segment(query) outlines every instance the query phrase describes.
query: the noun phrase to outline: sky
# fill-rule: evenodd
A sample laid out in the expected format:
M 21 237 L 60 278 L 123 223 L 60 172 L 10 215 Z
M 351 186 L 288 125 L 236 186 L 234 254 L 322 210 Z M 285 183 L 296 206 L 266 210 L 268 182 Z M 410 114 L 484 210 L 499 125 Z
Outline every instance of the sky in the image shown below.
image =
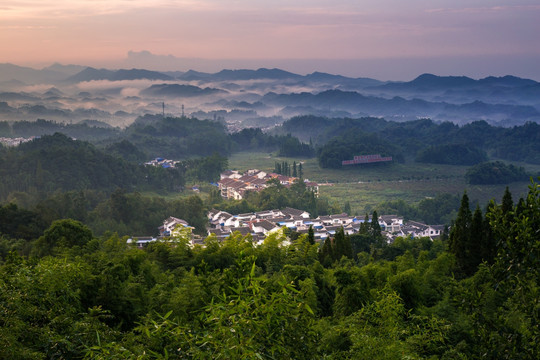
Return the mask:
M 439 75 L 464 75 L 474 77 L 513 75 L 540 80 L 540 0 L 277 0 L 2 0 L 0 4 L 0 62 L 37 67 L 47 66 L 55 62 L 113 68 L 128 67 L 144 67 L 159 70 L 185 70 L 216 71 L 225 68 L 244 68 L 277 67 L 303 74 L 318 71 L 358 77 L 372 77 L 384 80 L 409 80 L 422 73 L 429 72 Z

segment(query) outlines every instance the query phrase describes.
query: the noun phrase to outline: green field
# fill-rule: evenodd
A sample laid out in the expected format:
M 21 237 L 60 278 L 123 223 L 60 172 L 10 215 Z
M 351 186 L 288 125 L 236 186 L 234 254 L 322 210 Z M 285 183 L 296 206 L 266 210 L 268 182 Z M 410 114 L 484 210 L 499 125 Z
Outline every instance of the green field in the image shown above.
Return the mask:
M 409 202 L 417 202 L 427 197 L 432 197 L 442 193 L 456 194 L 461 196 L 466 189 L 472 202 L 477 201 L 482 207 L 493 197 L 499 202 L 505 190 L 506 185 L 470 185 L 465 182 L 464 175 L 468 167 L 462 166 L 417 163 L 413 162 L 366 167 L 357 166 L 344 169 L 323 169 L 319 167 L 316 158 L 304 159 L 278 157 L 272 154 L 266 153 L 247 152 L 233 154 L 229 159 L 229 165 L 231 169 L 243 171 L 254 168 L 266 171 L 273 171 L 275 162 L 287 161 L 290 165 L 294 161 L 303 163 L 304 177 L 312 181 L 329 185 L 320 186 L 321 197 L 326 197 L 331 202 L 342 206 L 349 200 L 353 213 L 361 214 L 376 209 L 377 205 L 384 201 L 402 199 Z M 529 182 L 516 182 L 508 185 L 515 200 L 527 193 Z M 515 164 L 526 167 L 530 171 L 538 172 L 540 167 L 521 164 Z

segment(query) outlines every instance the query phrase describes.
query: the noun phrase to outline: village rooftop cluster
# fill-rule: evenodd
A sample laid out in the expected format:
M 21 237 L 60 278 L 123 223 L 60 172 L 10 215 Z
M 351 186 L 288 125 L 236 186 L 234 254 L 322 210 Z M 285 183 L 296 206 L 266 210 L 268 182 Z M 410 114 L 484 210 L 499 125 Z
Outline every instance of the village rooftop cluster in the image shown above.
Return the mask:
M 3 146 L 8 146 L 12 147 L 13 146 L 17 146 L 23 143 L 25 143 L 34 140 L 36 137 L 33 136 L 28 138 L 18 137 L 14 138 L 4 137 L 0 137 L 0 144 L 5 145 Z
M 228 170 L 220 174 L 220 179 L 217 184 L 223 198 L 229 199 L 240 200 L 244 198 L 247 191 L 260 191 L 269 186 L 268 181 L 275 179 L 277 179 L 281 185 L 288 187 L 300 179 L 296 177 L 292 177 L 274 173 L 269 173 L 256 169 L 251 169 L 241 174 L 239 171 Z M 319 193 L 319 186 L 316 182 L 312 182 L 307 179 L 303 179 L 307 189 L 313 191 L 316 197 Z
M 345 234 L 352 235 L 359 232 L 361 224 L 365 222 L 365 217 L 351 216 L 345 213 L 320 216 L 313 219 L 307 211 L 287 207 L 281 210 L 277 209 L 233 215 L 225 211 L 214 209 L 210 210 L 207 215 L 209 223 L 207 230 L 207 236 L 215 235 L 220 241 L 237 232 L 244 236 L 250 235 L 255 245 L 261 244 L 267 236 L 285 227 L 293 231 L 303 234 L 308 233 L 310 226 L 314 230 L 315 242 L 321 242 L 329 237 L 333 237 L 338 229 L 343 227 Z M 432 240 L 441 236 L 444 225 L 429 225 L 414 221 L 404 222 L 403 217 L 395 215 L 383 215 L 378 217 L 378 221 L 384 235 L 389 243 L 393 242 L 397 237 L 428 237 Z M 143 247 L 150 242 L 177 236 L 183 228 L 193 229 L 185 220 L 170 217 L 159 227 L 160 237 L 141 237 L 128 239 L 128 243 L 136 243 L 138 247 Z M 200 237 L 191 236 L 191 245 L 204 243 Z M 369 216 L 368 221 L 374 221 Z

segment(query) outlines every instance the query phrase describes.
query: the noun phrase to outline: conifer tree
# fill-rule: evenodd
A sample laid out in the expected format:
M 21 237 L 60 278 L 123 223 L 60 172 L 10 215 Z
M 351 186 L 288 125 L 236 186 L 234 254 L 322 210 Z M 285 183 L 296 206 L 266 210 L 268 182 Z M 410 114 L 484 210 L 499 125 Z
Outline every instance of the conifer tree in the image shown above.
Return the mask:
M 344 206 L 343 211 L 349 215 L 352 213 L 351 206 L 349 201 L 346 201 Z
M 469 242 L 467 244 L 467 254 L 466 273 L 471 276 L 477 269 L 482 260 L 482 251 L 485 244 L 484 238 L 485 234 L 484 227 L 484 220 L 482 212 L 478 204 L 472 217 Z
M 315 243 L 315 239 L 313 227 L 311 224 L 308 230 L 308 235 L 307 240 L 308 238 L 309 243 L 313 245 Z
M 293 170 L 292 175 L 293 177 L 297 177 L 297 165 L 295 160 L 293 163 Z
M 381 237 L 381 229 L 380 225 L 378 221 L 378 215 L 377 211 L 373 211 L 372 215 L 372 219 L 370 227 L 370 231 L 373 237 Z
M 449 251 L 455 256 L 458 269 L 464 275 L 468 258 L 467 249 L 470 239 L 470 232 L 472 220 L 472 214 L 469 207 L 469 199 L 466 192 L 464 192 L 459 210 L 450 232 L 449 243 Z
M 514 208 L 514 206 L 511 193 L 510 192 L 508 186 L 507 186 L 505 190 L 505 192 L 502 199 L 501 208 L 503 215 L 503 219 L 506 223 L 510 223 L 513 220 L 514 216 L 513 212 Z
M 340 260 L 342 256 L 349 257 L 347 258 L 352 258 L 352 246 L 349 237 L 345 235 L 343 226 L 341 226 L 336 232 L 334 239 L 333 260 Z
M 512 211 L 514 206 L 513 203 L 512 196 L 509 190 L 509 186 L 506 186 L 504 195 L 503 195 L 501 207 L 504 215 Z
M 322 265 L 328 267 L 332 264 L 334 256 L 332 247 L 332 242 L 330 237 L 327 237 L 324 242 L 321 250 L 319 256 L 320 254 L 320 261 Z
M 497 246 L 495 238 L 490 223 L 490 214 L 494 214 L 497 206 L 492 199 L 488 204 L 485 215 L 484 220 L 483 228 L 484 232 L 482 240 L 483 240 L 482 247 L 481 246 L 482 261 L 484 261 L 491 265 L 494 261 L 497 251 Z
M 360 224 L 360 226 L 359 233 L 365 235 L 369 235 L 370 224 L 369 221 L 369 215 L 366 213 L 364 220 L 364 222 Z

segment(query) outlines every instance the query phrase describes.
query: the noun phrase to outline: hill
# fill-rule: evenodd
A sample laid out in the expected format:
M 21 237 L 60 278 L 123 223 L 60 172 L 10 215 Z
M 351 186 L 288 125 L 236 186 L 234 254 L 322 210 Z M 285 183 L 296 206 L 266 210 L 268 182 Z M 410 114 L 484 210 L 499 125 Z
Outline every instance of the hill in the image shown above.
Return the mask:
M 130 164 L 123 160 L 109 155 L 87 142 L 74 140 L 59 133 L 48 135 L 20 145 L 15 148 L 0 150 L 0 199 L 4 199 L 11 193 L 16 191 L 32 193 L 37 191 L 46 194 L 59 190 L 64 191 L 93 189 L 111 191 L 117 188 L 124 188 L 132 190 L 140 190 L 152 188 L 172 190 L 183 186 L 183 177 L 181 173 L 175 170 L 169 171 L 165 169 L 141 166 Z

